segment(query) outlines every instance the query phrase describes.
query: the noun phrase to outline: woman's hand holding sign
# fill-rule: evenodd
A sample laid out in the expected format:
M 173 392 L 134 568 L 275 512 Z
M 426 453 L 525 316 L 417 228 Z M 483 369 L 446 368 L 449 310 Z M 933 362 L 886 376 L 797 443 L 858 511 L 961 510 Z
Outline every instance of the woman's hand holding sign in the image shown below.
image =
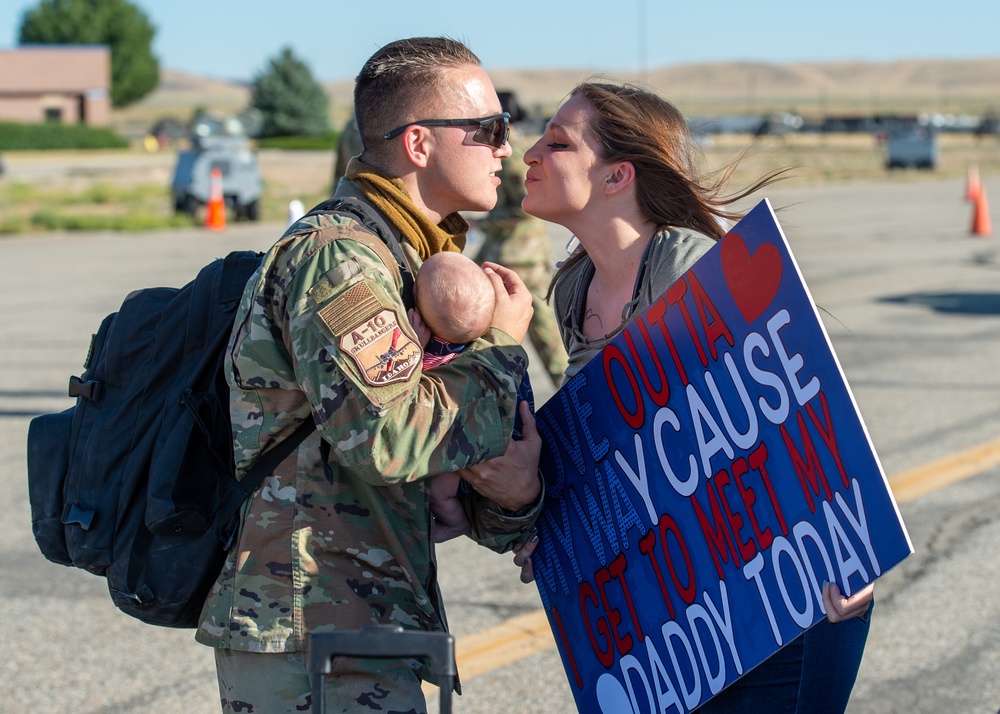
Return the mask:
M 521 568 L 520 582 L 527 584 L 534 581 L 534 575 L 530 556 L 534 551 L 538 543 L 538 536 L 535 532 L 528 540 L 524 541 L 515 547 L 514 564 Z
M 850 597 L 844 597 L 836 583 L 827 583 L 823 589 L 822 596 L 827 618 L 831 623 L 841 622 L 864 615 L 868 610 L 873 599 L 874 591 L 874 582 L 870 584 Z

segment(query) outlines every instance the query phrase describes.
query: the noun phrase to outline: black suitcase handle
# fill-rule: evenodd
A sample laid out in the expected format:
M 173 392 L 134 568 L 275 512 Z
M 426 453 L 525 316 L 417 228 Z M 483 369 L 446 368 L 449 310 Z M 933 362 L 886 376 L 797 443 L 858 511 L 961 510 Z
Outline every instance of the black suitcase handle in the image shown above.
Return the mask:
M 457 672 L 454 651 L 454 637 L 446 632 L 434 632 L 415 630 L 405 630 L 399 626 L 375 625 L 356 630 L 315 633 L 310 636 L 309 668 L 312 687 L 312 714 L 323 714 L 325 710 L 325 697 L 324 676 L 330 673 L 334 657 L 340 655 L 359 657 L 394 658 L 426 656 L 430 661 L 431 673 L 441 679 L 441 692 L 440 701 L 442 714 L 451 714 L 451 692 Z

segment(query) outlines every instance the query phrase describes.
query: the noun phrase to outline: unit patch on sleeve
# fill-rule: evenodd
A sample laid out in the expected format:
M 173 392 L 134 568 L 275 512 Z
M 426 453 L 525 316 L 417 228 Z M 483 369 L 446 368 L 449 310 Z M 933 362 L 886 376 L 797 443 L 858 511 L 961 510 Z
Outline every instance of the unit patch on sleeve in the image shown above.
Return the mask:
M 383 309 L 371 317 L 359 322 L 340 336 L 340 349 L 356 363 L 366 383 L 376 387 L 407 381 L 422 361 L 421 347 L 402 330 L 396 310 Z

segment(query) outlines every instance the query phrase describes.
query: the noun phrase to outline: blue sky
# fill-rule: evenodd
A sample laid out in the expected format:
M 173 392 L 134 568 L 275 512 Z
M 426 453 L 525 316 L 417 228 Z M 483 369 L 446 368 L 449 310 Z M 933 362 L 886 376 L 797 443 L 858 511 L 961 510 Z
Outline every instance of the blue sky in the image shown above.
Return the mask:
M 268 60 L 289 44 L 320 81 L 351 79 L 373 50 L 391 40 L 414 35 L 445 35 L 466 41 L 489 69 L 536 68 L 580 68 L 598 71 L 638 71 L 667 66 L 720 61 L 807 62 L 1000 57 L 1000 3 L 996 0 L 866 0 L 771 0 L 766 3 L 730 0 L 497 0 L 346 0 L 137 0 L 157 29 L 154 51 L 164 68 L 223 79 L 249 80 L 265 68 Z M 38 0 L 4 0 L 0 5 L 0 48 L 15 48 L 23 11 L 38 5 Z

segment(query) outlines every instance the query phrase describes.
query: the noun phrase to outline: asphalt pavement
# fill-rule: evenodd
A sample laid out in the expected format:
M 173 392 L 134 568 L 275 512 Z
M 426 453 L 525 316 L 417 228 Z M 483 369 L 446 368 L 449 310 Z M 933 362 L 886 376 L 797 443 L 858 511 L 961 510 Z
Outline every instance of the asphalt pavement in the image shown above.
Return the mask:
M 150 285 L 181 285 L 209 260 L 235 249 L 265 249 L 282 231 L 279 225 L 232 224 L 221 234 L 195 228 L 133 235 L 105 233 L 0 237 L 0 263 L 6 267 L 0 370 L 0 510 L 8 515 L 7 527 L 0 531 L 0 592 L 5 606 L 0 631 L 0 710 L 12 712 L 149 712 L 205 713 L 218 711 L 212 652 L 194 642 L 192 633 L 145 626 L 114 609 L 102 578 L 45 561 L 31 537 L 23 445 L 30 417 L 71 405 L 65 394 L 68 377 L 80 371 L 91 333 L 129 290 Z M 767 192 L 821 314 L 890 482 L 930 462 L 963 454 L 1000 434 L 1000 237 L 970 237 L 971 211 L 960 180 L 912 181 L 903 176 L 887 183 L 773 190 Z M 996 712 L 1000 706 L 1000 599 L 995 596 L 1000 542 L 1000 469 L 991 462 L 972 469 L 973 476 L 899 505 L 916 553 L 880 580 L 870 639 L 849 711 L 853 714 L 903 712 Z M 521 585 L 509 556 L 497 556 L 459 539 L 440 547 L 442 589 L 460 649 L 483 633 L 538 612 L 540 601 L 534 587 Z M 555 648 L 537 643 L 508 658 L 495 638 L 482 645 L 491 666 L 464 678 L 464 695 L 455 699 L 454 711 L 466 714 L 573 712 L 573 698 Z M 547 396 L 544 372 L 531 368 L 539 403 Z M 1000 197 L 1000 181 L 985 177 L 986 191 Z M 561 250 L 568 236 L 553 228 L 553 245 Z

